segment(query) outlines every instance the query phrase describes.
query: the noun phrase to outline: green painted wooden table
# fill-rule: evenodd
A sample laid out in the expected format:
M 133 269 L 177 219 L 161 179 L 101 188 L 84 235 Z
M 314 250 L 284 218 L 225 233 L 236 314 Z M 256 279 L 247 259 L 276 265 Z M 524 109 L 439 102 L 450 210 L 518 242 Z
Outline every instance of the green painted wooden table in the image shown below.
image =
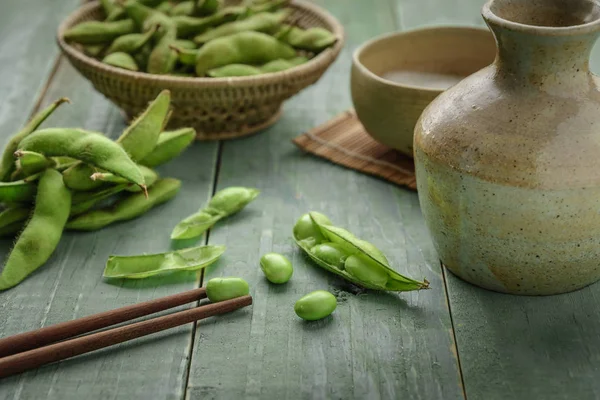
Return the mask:
M 303 399 L 600 399 L 600 331 L 599 284 L 568 295 L 540 298 L 515 297 L 481 290 L 458 280 L 441 268 L 422 219 L 416 194 L 301 153 L 290 139 L 350 107 L 349 72 L 352 51 L 365 40 L 386 32 L 436 24 L 484 25 L 479 13 L 483 0 L 318 0 L 341 20 L 347 31 L 347 43 L 342 55 L 321 80 L 287 103 L 282 120 L 265 132 L 242 140 L 196 144 L 179 159 L 162 168 L 161 173 L 183 179 L 183 189 L 176 199 L 141 218 L 93 233 L 67 234 L 49 263 L 15 289 L 0 293 L 0 337 L 197 287 L 207 278 L 225 275 L 241 275 L 251 284 L 254 303 L 251 308 L 126 343 L 0 381 L 0 399 Z M 36 109 L 64 95 L 74 102 L 60 109 L 47 124 L 56 126 L 82 126 L 116 136 L 125 125 L 117 109 L 95 91 L 58 53 L 53 36 L 60 20 L 78 5 L 78 0 L 5 0 L 0 15 L 0 133 L 4 142 Z M 193 273 L 170 278 L 108 284 L 100 278 L 107 255 L 163 251 L 170 247 L 167 228 L 207 201 L 213 191 L 232 185 L 257 186 L 262 192 L 260 199 L 209 233 L 206 243 L 227 245 L 227 255 L 201 277 Z M 298 216 L 309 210 L 323 211 L 340 225 L 377 244 L 401 273 L 430 279 L 432 290 L 402 294 L 352 294 L 341 281 L 308 263 L 292 242 L 291 229 Z M 334 317 L 317 323 L 303 323 L 293 314 L 293 302 L 302 295 L 319 287 L 337 293 L 340 302 Z M 258 267 L 259 256 L 269 250 L 288 254 L 296 267 L 294 278 L 285 288 L 267 285 Z M 0 242 L 0 253 L 7 254 L 10 240 Z

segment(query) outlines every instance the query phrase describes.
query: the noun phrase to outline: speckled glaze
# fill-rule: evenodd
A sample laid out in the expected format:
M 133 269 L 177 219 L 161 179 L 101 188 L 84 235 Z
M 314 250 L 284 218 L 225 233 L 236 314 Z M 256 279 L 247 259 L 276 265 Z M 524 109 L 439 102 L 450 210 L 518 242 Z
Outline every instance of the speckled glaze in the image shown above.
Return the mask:
M 598 80 L 588 69 L 589 56 L 600 30 L 600 4 L 591 0 L 492 0 L 483 7 L 482 15 L 496 38 L 498 53 L 494 63 L 464 80 L 436 98 L 423 113 L 415 129 L 415 156 L 417 181 L 421 207 L 441 260 L 452 272 L 465 280 L 488 289 L 515 294 L 538 295 L 556 294 L 576 290 L 600 279 L 600 94 Z

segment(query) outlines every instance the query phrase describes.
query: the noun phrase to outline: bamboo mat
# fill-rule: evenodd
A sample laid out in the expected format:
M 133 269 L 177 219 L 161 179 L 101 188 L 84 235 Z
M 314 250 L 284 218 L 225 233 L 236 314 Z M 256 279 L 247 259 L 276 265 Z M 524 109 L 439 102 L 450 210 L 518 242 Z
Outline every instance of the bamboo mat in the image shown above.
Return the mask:
M 293 139 L 294 143 L 301 149 L 312 154 L 326 159 L 334 163 L 362 172 L 379 177 L 401 186 L 416 190 L 416 180 L 413 159 L 376 141 L 369 136 L 353 111 L 348 111 L 335 117 L 329 121 Z

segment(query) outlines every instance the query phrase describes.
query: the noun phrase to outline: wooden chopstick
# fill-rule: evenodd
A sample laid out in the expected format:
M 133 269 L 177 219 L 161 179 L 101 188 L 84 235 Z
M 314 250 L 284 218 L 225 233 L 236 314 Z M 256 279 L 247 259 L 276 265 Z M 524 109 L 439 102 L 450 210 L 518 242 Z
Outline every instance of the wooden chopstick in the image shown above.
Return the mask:
M 113 345 L 212 316 L 232 311 L 252 304 L 252 297 L 250 295 L 216 303 L 208 304 L 156 318 L 79 337 L 5 357 L 0 359 L 0 378 L 9 376 L 50 363 L 62 360 Z
M 42 346 L 130 320 L 202 299 L 206 297 L 205 287 L 193 290 L 124 307 L 84 317 L 74 320 L 57 324 L 5 338 L 0 340 L 0 358 Z

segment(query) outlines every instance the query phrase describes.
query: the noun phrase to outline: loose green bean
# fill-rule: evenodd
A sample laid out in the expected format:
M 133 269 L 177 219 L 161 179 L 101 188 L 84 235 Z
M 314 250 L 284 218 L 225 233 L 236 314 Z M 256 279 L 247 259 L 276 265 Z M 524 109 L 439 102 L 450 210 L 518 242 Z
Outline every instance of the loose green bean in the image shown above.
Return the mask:
M 194 42 L 198 44 L 203 44 L 217 38 L 228 36 L 241 32 L 249 31 L 253 31 L 269 33 L 273 33 L 278 29 L 280 25 L 290 14 L 290 10 L 282 10 L 282 11 L 275 13 L 264 12 L 253 15 L 244 20 L 227 23 L 217 27 L 195 37 Z
M 104 44 L 109 43 L 120 36 L 136 32 L 135 31 L 135 23 L 130 19 L 121 20 L 108 22 L 94 21 L 88 21 L 80 23 L 69 29 L 64 34 L 65 40 L 78 43 L 85 45 Z
M 101 134 L 74 128 L 51 128 L 37 131 L 25 138 L 19 145 L 20 150 L 28 150 L 43 154 L 47 157 L 60 156 L 71 157 L 118 175 L 143 188 L 144 184 L 143 175 L 137 166 L 129 157 L 122 147 Z
M 132 71 L 138 71 L 139 67 L 131 55 L 123 52 L 118 52 L 109 54 L 102 59 L 102 62 L 109 65 L 120 68 Z
M 291 262 L 283 255 L 276 253 L 267 253 L 260 258 L 260 265 L 262 270 L 266 277 L 271 283 L 280 284 L 288 282 L 291 278 L 293 274 L 293 268 Z
M 139 162 L 142 165 L 149 167 L 155 167 L 163 164 L 179 156 L 185 149 L 192 144 L 197 134 L 193 128 L 183 128 L 177 130 L 164 132 L 160 134 L 155 148 L 149 155 Z
M 103 275 L 106 278 L 117 278 L 140 279 L 170 272 L 181 271 L 196 271 L 204 268 L 216 262 L 225 251 L 225 246 L 212 246 L 208 245 L 184 249 L 166 253 L 145 255 L 123 256 L 110 256 L 107 262 Z
M 66 228 L 71 230 L 92 231 L 100 229 L 114 223 L 133 219 L 138 217 L 148 211 L 152 208 L 165 202 L 173 198 L 179 190 L 181 185 L 181 181 L 171 178 L 163 178 L 156 182 L 148 191 L 148 197 L 146 198 L 143 193 L 134 193 L 117 202 L 114 206 L 108 209 L 101 209 L 89 211 L 78 216 L 68 222 Z
M 296 56 L 295 50 L 291 47 L 264 33 L 251 31 L 247 31 L 232 35 L 215 39 L 207 43 L 198 50 L 196 57 L 196 72 L 198 76 L 204 76 L 208 70 L 230 64 L 263 64 L 278 59 L 290 59 Z
M 260 191 L 254 188 L 238 187 L 229 187 L 216 193 L 209 202 L 206 207 L 191 215 L 184 219 L 176 225 L 171 234 L 171 239 L 189 239 L 197 237 L 201 235 L 218 221 L 226 217 L 234 214 L 240 211 L 259 195 Z
M 35 205 L 31 218 L 17 240 L 14 247 L 10 253 L 0 276 L 0 290 L 5 290 L 18 284 L 47 261 L 54 251 L 60 239 L 70 211 L 71 193 L 64 185 L 61 174 L 53 169 L 47 169 L 42 175 L 39 182 Z
M 319 266 L 357 285 L 368 289 L 394 291 L 407 291 L 425 289 L 430 285 L 427 280 L 420 282 L 399 274 L 391 268 L 388 261 L 381 251 L 370 243 L 357 238 L 345 229 L 333 226 L 330 220 L 320 213 L 312 212 L 302 216 L 295 225 L 293 231 L 294 238 L 299 247 Z
M 5 181 L 9 180 L 11 175 L 15 168 L 14 152 L 17 151 L 19 144 L 22 140 L 36 130 L 61 104 L 70 101 L 66 98 L 61 98 L 56 101 L 38 113 L 17 133 L 9 140 L 5 148 L 0 161 L 0 181 Z
M 208 281 L 206 285 L 206 293 L 209 300 L 214 303 L 244 296 L 249 294 L 249 285 L 244 279 L 236 277 L 224 277 L 220 278 L 214 278 Z
M 330 315 L 337 308 L 337 301 L 334 295 L 327 291 L 323 290 L 316 290 L 302 297 L 295 303 L 294 310 L 299 317 L 305 320 L 312 321 L 322 319 Z

